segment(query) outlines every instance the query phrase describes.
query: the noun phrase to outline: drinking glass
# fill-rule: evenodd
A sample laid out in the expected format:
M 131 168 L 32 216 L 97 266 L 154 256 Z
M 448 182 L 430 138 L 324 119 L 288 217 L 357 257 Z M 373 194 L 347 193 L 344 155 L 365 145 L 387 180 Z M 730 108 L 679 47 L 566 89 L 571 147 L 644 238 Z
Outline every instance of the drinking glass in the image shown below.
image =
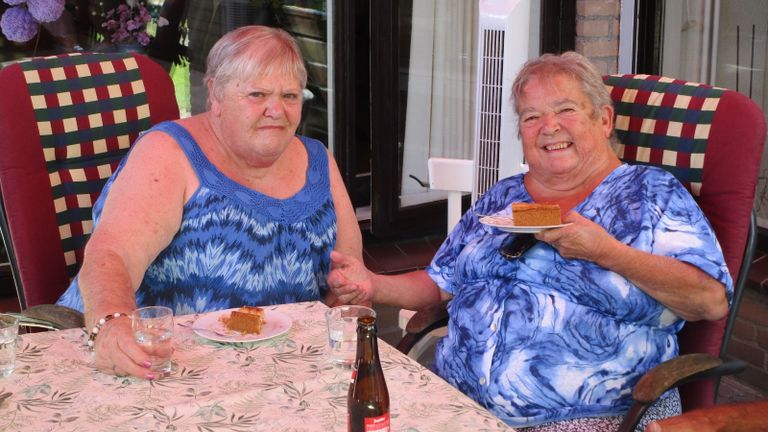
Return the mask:
M 19 322 L 17 318 L 11 315 L 5 314 L 0 314 L 0 377 L 4 378 L 11 375 L 15 368 L 16 351 L 19 344 L 18 331 Z
M 329 341 L 329 359 L 332 364 L 345 368 L 351 368 L 355 360 L 357 347 L 357 318 L 363 316 L 369 316 L 376 317 L 375 311 L 369 307 L 353 305 L 345 305 L 332 308 L 325 313 L 325 316 L 328 329 Z
M 136 309 L 132 315 L 132 325 L 135 341 L 141 346 L 143 350 L 151 356 L 151 370 L 162 375 L 170 374 L 172 370 L 171 358 L 173 350 L 173 310 L 163 306 L 149 306 Z

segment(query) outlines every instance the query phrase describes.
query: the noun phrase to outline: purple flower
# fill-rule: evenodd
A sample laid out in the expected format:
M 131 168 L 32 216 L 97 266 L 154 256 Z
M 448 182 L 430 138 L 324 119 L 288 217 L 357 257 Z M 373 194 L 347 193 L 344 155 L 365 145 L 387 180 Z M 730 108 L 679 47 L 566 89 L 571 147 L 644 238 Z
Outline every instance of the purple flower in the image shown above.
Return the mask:
M 15 6 L 6 10 L 0 19 L 0 27 L 3 33 L 8 40 L 16 42 L 26 42 L 32 39 L 36 34 L 38 30 L 38 24 L 30 13 L 23 6 Z
M 27 0 L 27 4 L 30 14 L 39 22 L 52 22 L 58 19 L 62 15 L 65 5 L 65 0 Z
M 146 31 L 146 25 L 152 18 L 144 4 L 137 1 L 133 7 L 123 2 L 115 8 L 105 13 L 105 20 L 102 24 L 110 40 L 114 43 L 118 43 L 126 41 L 135 41 L 145 46 L 150 43 L 150 37 Z M 158 22 L 158 27 L 168 24 L 166 19 L 163 23 Z
M 2 0 L 7 4 L 13 6 L 19 5 L 27 1 L 25 0 Z

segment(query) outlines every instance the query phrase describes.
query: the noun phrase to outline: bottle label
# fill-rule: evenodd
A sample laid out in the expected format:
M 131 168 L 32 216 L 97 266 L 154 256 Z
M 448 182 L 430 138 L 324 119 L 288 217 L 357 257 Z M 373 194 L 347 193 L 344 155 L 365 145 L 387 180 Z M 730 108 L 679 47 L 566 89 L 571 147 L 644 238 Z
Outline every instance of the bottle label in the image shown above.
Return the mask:
M 364 417 L 364 432 L 390 432 L 390 417 L 389 412 L 385 414 L 380 416 L 374 417 Z

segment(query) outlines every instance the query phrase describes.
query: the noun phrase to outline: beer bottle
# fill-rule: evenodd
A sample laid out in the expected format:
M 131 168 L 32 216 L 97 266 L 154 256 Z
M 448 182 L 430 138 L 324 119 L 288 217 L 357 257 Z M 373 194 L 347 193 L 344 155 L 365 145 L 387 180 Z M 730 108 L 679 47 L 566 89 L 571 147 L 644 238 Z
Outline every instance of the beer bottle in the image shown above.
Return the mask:
M 390 422 L 389 395 L 379 358 L 376 331 L 376 318 L 371 316 L 358 317 L 357 340 L 357 350 L 353 373 L 353 379 L 349 389 L 348 398 L 348 432 L 390 432 Z

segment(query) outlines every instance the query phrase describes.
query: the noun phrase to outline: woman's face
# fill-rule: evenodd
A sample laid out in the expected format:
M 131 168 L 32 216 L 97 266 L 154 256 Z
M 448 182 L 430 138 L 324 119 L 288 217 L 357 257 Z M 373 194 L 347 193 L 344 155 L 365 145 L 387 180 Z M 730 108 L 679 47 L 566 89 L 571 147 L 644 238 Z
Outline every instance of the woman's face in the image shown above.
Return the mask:
M 590 101 L 581 89 L 580 85 L 568 75 L 557 74 L 546 76 L 534 76 L 525 86 L 519 101 L 519 110 L 520 129 L 525 157 L 532 175 L 552 177 L 565 176 L 573 180 L 586 179 L 596 166 L 602 166 L 607 157 L 614 158 L 609 139 L 613 123 L 613 112 L 611 107 L 603 107 L 595 117 Z
M 215 93 L 209 83 L 209 92 L 211 96 L 211 114 L 218 125 L 218 133 L 223 145 L 232 153 L 250 166 L 259 167 L 269 166 L 280 157 L 294 136 L 301 118 L 302 100 L 302 90 L 299 80 L 290 77 L 274 74 L 257 79 L 249 80 L 232 80 L 226 84 L 220 98 L 214 97 Z

